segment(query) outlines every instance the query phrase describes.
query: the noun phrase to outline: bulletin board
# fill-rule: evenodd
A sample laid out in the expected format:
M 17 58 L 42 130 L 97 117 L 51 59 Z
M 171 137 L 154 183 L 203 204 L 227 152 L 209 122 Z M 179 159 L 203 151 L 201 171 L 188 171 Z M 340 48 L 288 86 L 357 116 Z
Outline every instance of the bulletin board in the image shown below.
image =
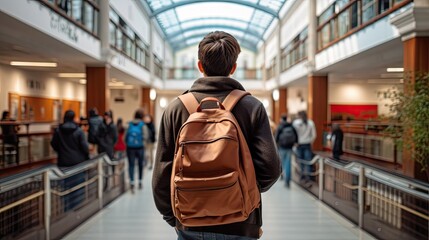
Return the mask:
M 84 104 L 79 101 L 71 100 L 64 100 L 40 97 L 28 96 L 21 96 L 15 93 L 8 93 L 9 101 L 9 110 L 11 114 L 11 118 L 21 121 L 44 122 L 56 122 L 54 121 L 62 122 L 65 111 L 70 109 L 74 111 L 78 119 L 81 115 L 82 104 Z

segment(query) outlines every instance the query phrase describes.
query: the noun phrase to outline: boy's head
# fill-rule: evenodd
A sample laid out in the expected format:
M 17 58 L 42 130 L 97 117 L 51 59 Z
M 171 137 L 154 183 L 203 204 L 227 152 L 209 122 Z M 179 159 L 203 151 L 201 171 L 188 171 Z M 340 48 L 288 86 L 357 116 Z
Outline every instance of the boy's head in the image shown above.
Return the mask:
M 199 44 L 198 57 L 199 59 L 198 66 L 201 72 L 202 72 L 207 76 L 228 76 L 234 72 L 236 68 L 236 61 L 239 54 L 241 50 L 239 45 L 236 39 L 231 35 L 225 32 L 221 31 L 215 31 L 207 34 Z

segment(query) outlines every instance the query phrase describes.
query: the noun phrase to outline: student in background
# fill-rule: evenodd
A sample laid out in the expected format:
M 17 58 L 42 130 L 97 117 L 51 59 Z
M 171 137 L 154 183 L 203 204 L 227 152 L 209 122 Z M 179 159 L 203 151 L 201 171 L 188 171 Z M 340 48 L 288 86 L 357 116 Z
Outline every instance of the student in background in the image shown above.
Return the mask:
M 343 146 L 343 132 L 339 124 L 335 123 L 333 124 L 332 125 L 332 131 L 330 139 L 332 143 L 332 148 L 333 158 L 336 160 L 340 160 L 340 157 L 343 153 L 342 144 Z
M 316 137 L 316 131 L 314 122 L 310 119 L 308 119 L 306 111 L 299 111 L 298 114 L 298 118 L 293 122 L 293 126 L 298 134 L 298 138 L 297 157 L 302 161 L 309 162 L 312 160 L 313 154 L 311 145 L 314 141 Z M 308 188 L 310 185 L 310 180 L 311 166 L 307 164 L 301 163 L 301 180 L 303 180 Z
M 118 138 L 118 135 L 116 126 L 113 121 L 113 116 L 112 111 L 109 110 L 104 113 L 103 120 L 98 129 L 97 135 L 98 149 L 98 153 L 100 153 L 105 152 L 113 161 L 114 157 L 114 147 L 116 142 Z
M 283 172 L 285 181 L 285 185 L 288 189 L 290 187 L 291 173 L 291 162 L 292 148 L 298 141 L 298 136 L 296 131 L 290 122 L 287 121 L 287 114 L 282 114 L 281 121 L 276 131 L 275 138 L 278 147 L 280 159 L 282 162 Z
M 129 168 L 130 186 L 132 193 L 134 193 L 135 181 L 134 183 L 135 160 L 137 160 L 138 164 L 138 184 L 139 189 L 143 189 L 143 183 L 142 181 L 143 177 L 144 155 L 144 136 L 147 135 L 144 125 L 145 126 L 143 119 L 144 114 L 142 110 L 137 110 L 134 116 L 134 120 L 129 123 L 125 138 L 126 140 L 126 148 L 127 156 L 129 164 Z
M 148 136 L 149 137 L 145 138 L 145 158 L 146 164 L 150 165 L 148 166 L 149 170 L 151 170 L 153 166 L 153 160 L 154 156 L 153 149 L 154 151 L 155 136 L 156 134 L 152 116 L 148 114 L 144 117 L 145 126 L 146 124 L 148 132 Z
M 125 155 L 126 146 L 124 141 L 125 129 L 124 127 L 122 118 L 118 118 L 116 126 L 117 126 L 118 139 L 114 147 L 115 157 L 116 159 L 120 159 L 126 156 Z

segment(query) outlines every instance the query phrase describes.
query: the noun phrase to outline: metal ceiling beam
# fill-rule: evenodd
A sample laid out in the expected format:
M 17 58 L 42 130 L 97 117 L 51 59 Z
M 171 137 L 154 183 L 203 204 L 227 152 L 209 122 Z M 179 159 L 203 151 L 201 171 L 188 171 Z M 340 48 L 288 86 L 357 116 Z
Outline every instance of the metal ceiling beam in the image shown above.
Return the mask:
M 207 17 L 205 18 L 198 18 L 186 20 L 170 26 L 167 28 L 163 28 L 167 30 L 170 28 L 174 27 L 188 23 L 193 22 L 203 22 L 207 20 L 224 20 L 239 23 L 246 24 L 246 25 L 250 22 L 238 19 L 221 17 Z M 264 29 L 265 31 L 265 27 L 258 25 L 252 25 L 252 26 L 257 28 Z
M 223 29 L 227 29 L 239 31 L 244 33 L 245 34 L 252 36 L 258 39 L 258 40 L 262 40 L 262 35 L 256 32 L 252 31 L 246 31 L 245 29 L 233 26 L 221 24 L 216 24 L 218 25 L 203 25 L 186 28 L 182 28 L 182 29 L 167 35 L 171 40 L 175 39 L 178 36 L 186 32 L 191 31 L 206 29 L 216 28 Z
M 246 1 L 232 0 L 218 0 L 214 2 L 231 3 L 246 6 L 262 11 L 273 16 L 274 17 L 278 17 L 278 12 L 273 10 L 273 9 Z M 181 6 L 193 4 L 198 3 L 204 3 L 208 1 L 196 0 L 183 0 L 185 1 L 176 2 L 167 6 L 159 8 L 159 9 L 153 11 L 151 17 L 155 17 L 159 14 L 169 10 L 174 9 Z

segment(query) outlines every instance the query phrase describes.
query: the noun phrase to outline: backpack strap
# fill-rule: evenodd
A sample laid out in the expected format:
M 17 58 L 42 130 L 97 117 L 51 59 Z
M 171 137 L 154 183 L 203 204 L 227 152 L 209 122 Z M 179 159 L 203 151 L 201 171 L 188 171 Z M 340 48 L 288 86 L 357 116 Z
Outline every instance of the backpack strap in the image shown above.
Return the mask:
M 197 100 L 194 95 L 190 92 L 187 93 L 179 96 L 178 97 L 182 102 L 186 108 L 188 112 L 190 115 L 195 112 L 196 112 L 199 105 L 198 101 Z
M 250 93 L 245 91 L 239 90 L 236 89 L 236 90 L 231 91 L 228 95 L 224 100 L 222 104 L 224 105 L 225 109 L 231 111 L 237 103 L 241 98 L 247 95 L 251 95 Z

